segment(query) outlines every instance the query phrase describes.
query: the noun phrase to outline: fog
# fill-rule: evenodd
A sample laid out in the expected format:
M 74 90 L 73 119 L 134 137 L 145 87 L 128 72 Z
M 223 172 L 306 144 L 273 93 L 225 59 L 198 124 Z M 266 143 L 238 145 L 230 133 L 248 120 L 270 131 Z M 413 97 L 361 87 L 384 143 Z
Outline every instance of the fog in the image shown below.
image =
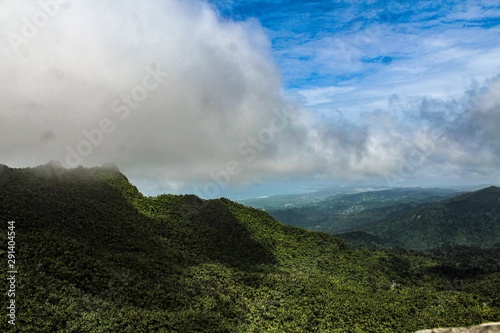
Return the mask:
M 238 22 L 221 19 L 214 8 L 207 3 L 195 1 L 49 1 L 45 2 L 5 0 L 0 3 L 0 68 L 2 88 L 0 92 L 0 163 L 12 166 L 30 166 L 57 160 L 67 167 L 100 165 L 111 160 L 127 175 L 147 181 L 162 181 L 165 191 L 179 189 L 185 182 L 205 182 L 227 174 L 232 185 L 246 185 L 269 179 L 291 179 L 298 177 L 357 180 L 372 177 L 397 181 L 405 177 L 430 177 L 499 176 L 500 80 L 475 83 L 460 97 L 447 100 L 395 95 L 389 98 L 385 109 L 367 110 L 357 124 L 337 112 L 319 115 L 284 97 L 281 77 L 272 55 L 270 40 L 257 20 Z

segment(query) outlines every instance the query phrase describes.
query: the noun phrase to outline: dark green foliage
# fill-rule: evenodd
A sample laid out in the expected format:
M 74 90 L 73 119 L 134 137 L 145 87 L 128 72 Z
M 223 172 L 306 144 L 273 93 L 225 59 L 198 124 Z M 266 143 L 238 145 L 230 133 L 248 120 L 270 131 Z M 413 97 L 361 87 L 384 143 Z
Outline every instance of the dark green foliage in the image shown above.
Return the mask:
M 500 239 L 500 188 L 492 186 L 488 188 L 474 192 L 468 193 L 432 204 L 420 207 L 408 213 L 384 220 L 361 230 L 390 241 L 394 245 L 414 249 L 428 249 L 446 246 L 471 246 L 484 248 L 497 246 Z
M 355 231 L 339 234 L 339 236 L 343 239 L 350 245 L 354 247 L 360 248 L 381 249 L 388 249 L 396 247 L 399 248 L 402 246 L 397 246 L 395 241 L 388 240 L 362 231 Z
M 407 251 L 353 249 L 335 235 L 313 232 L 281 224 L 262 211 L 246 207 L 226 199 L 204 201 L 192 195 L 144 197 L 115 167 L 65 170 L 54 164 L 31 169 L 12 169 L 0 166 L 0 209 L 2 256 L 6 266 L 5 246 L 8 220 L 16 220 L 17 292 L 17 320 L 14 328 L 5 319 L 0 322 L 0 332 L 346 332 L 410 332 L 422 328 L 438 326 L 462 326 L 497 320 L 500 316 L 499 289 L 500 270 L 496 253 L 473 249 L 445 249 L 424 255 Z M 6 269 L 1 269 L 0 278 L 5 281 Z M 1 307 L 6 308 L 6 298 Z
M 426 204 L 444 199 L 457 194 L 455 190 L 438 189 L 408 188 L 372 191 L 350 194 L 339 194 L 307 200 L 303 203 L 296 202 L 295 198 L 288 198 L 289 202 L 294 202 L 293 207 L 285 208 L 273 206 L 265 208 L 269 213 L 279 221 L 289 225 L 299 226 L 316 231 L 321 231 L 339 234 L 359 230 L 370 226 L 379 221 L 385 220 L 406 213 Z M 255 204 L 264 205 L 264 203 L 247 200 Z
M 495 247 L 500 245 L 500 188 L 493 186 L 476 192 L 460 194 L 452 190 L 436 189 L 408 188 L 335 195 L 302 204 L 294 203 L 294 207 L 285 209 L 273 207 L 266 210 L 274 217 L 285 224 L 303 227 L 311 230 L 328 232 L 338 234 L 350 244 L 357 247 L 366 247 L 374 249 L 389 248 L 404 248 L 422 250 L 448 246 Z

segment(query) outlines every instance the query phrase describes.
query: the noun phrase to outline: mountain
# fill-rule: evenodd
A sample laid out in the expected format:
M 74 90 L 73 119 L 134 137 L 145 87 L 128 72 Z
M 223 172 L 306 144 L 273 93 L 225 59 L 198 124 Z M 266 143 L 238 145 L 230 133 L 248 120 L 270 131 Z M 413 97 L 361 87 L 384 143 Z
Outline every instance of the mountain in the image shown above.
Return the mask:
M 373 190 L 356 193 L 340 193 L 325 195 L 325 192 L 314 194 L 307 194 L 255 200 L 249 200 L 245 202 L 258 208 L 265 207 L 266 211 L 280 222 L 290 225 L 302 227 L 312 230 L 334 233 L 343 233 L 360 230 L 376 222 L 410 211 L 423 204 L 439 201 L 456 195 L 460 193 L 453 189 L 427 188 L 395 188 L 391 189 Z
M 364 187 L 341 185 L 339 186 L 330 186 L 317 188 L 317 187 L 304 188 L 305 193 L 285 194 L 273 195 L 256 198 L 244 199 L 238 200 L 239 203 L 252 207 L 267 210 L 265 211 L 282 209 L 294 207 L 301 207 L 315 205 L 317 204 L 335 197 L 365 192 L 370 192 L 386 190 L 389 189 L 387 187 L 377 186 Z
M 411 332 L 424 328 L 450 326 L 468 326 L 500 318 L 500 255 L 495 252 L 454 252 L 427 254 L 405 251 L 354 249 L 336 236 L 283 225 L 261 210 L 249 208 L 226 199 L 202 200 L 193 195 L 148 197 L 141 194 L 116 167 L 64 169 L 60 164 L 53 163 L 33 168 L 15 169 L 0 165 L 0 184 L 1 256 L 5 265 L 0 274 L 6 288 L 0 332 L 8 332 Z M 480 263 L 482 267 L 471 272 L 470 267 Z
M 393 245 L 413 249 L 426 249 L 456 245 L 481 247 L 485 248 L 492 247 L 500 247 L 500 188 L 493 186 L 481 190 L 464 194 L 432 204 L 420 206 L 413 210 L 395 217 L 380 221 L 360 230 L 386 240 Z

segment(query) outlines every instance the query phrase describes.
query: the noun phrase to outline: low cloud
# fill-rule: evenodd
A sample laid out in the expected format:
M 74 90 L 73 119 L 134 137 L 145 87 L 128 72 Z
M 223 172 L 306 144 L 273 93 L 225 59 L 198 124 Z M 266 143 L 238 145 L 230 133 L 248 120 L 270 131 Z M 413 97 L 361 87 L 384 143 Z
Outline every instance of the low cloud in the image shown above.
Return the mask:
M 6 0 L 0 3 L 0 71 L 3 75 L 0 96 L 0 163 L 16 166 L 34 165 L 57 160 L 70 167 L 78 165 L 93 166 L 112 160 L 128 175 L 159 191 L 179 191 L 188 184 L 214 182 L 236 185 L 249 184 L 273 178 L 316 177 L 358 179 L 365 177 L 383 177 L 397 173 L 414 148 L 433 138 L 430 129 L 444 137 L 414 172 L 422 175 L 438 166 L 445 170 L 452 168 L 457 174 L 472 170 L 478 173 L 498 172 L 499 88 L 498 79 L 466 92 L 463 100 L 412 99 L 406 96 L 393 96 L 391 108 L 366 112 L 361 122 L 355 124 L 338 113 L 333 116 L 311 112 L 284 98 L 281 77 L 272 57 L 270 42 L 264 30 L 257 21 L 235 22 L 221 19 L 211 4 L 195 1 L 68 1 L 46 0 L 53 6 L 48 9 L 37 3 Z
M 435 178 L 460 180 L 464 181 L 475 178 L 490 181 L 497 179 L 500 175 L 497 167 L 500 160 L 499 128 L 500 124 L 500 76 L 480 84 L 476 82 L 459 97 L 446 99 L 408 96 L 391 96 L 388 109 L 384 111 L 365 113 L 365 121 L 372 123 L 370 139 L 380 141 L 375 147 L 389 147 L 384 152 L 390 151 L 395 160 L 384 167 L 376 167 L 375 170 L 385 173 L 388 178 Z M 383 159 L 384 163 L 389 159 Z

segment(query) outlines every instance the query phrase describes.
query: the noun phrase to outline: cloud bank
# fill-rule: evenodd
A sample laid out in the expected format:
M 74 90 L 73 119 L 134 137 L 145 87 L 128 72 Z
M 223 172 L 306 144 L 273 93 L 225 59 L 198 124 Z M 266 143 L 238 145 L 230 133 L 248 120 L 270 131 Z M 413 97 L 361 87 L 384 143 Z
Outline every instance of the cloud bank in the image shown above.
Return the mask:
M 198 183 L 204 191 L 216 194 L 215 189 L 203 185 L 244 185 L 275 178 L 316 177 L 343 179 L 382 178 L 439 175 L 485 175 L 498 177 L 500 112 L 499 79 L 472 87 L 459 98 L 442 99 L 393 95 L 385 109 L 367 110 L 356 124 L 339 113 L 315 113 L 284 97 L 282 80 L 272 55 L 270 41 L 259 22 L 251 19 L 239 22 L 221 18 L 212 5 L 200 1 L 93 1 L 47 0 L 39 2 L 0 1 L 0 67 L 2 86 L 0 93 L 0 163 L 16 166 L 36 165 L 57 159 L 70 168 L 77 165 L 94 166 L 112 160 L 125 174 L 153 185 L 157 191 L 190 191 L 188 184 Z

